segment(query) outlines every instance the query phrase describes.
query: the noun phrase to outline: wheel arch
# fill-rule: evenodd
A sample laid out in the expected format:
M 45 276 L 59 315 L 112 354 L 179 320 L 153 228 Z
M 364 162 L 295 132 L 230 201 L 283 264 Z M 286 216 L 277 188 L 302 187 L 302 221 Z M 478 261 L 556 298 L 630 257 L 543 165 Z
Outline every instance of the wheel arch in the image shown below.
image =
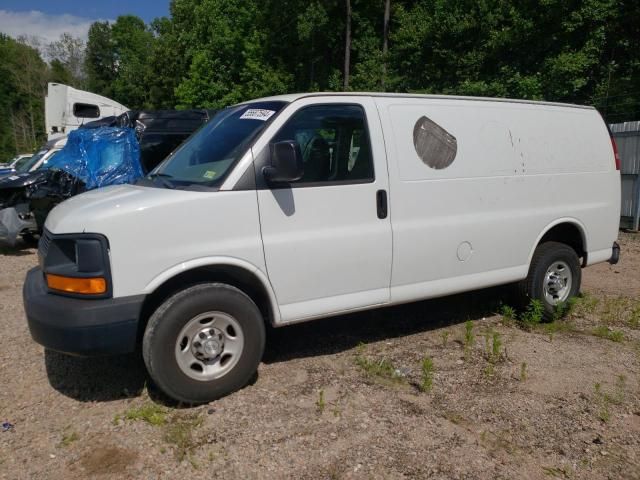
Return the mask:
M 530 265 L 535 251 L 538 246 L 548 241 L 556 241 L 567 245 L 574 249 L 579 258 L 582 258 L 582 266 L 585 266 L 587 262 L 588 248 L 586 233 L 586 229 L 583 223 L 574 218 L 562 218 L 556 220 L 545 227 L 539 235 L 530 251 L 528 259 L 528 265 Z
M 224 283 L 235 287 L 247 294 L 256 304 L 260 310 L 264 319 L 272 325 L 278 325 L 280 321 L 280 313 L 275 294 L 266 275 L 260 269 L 249 263 L 239 259 L 227 257 L 217 257 L 196 260 L 179 264 L 156 276 L 145 288 L 147 295 L 141 309 L 139 328 L 139 338 L 141 339 L 150 317 L 160 304 L 170 296 L 178 291 L 195 284 L 209 282 L 215 282 Z

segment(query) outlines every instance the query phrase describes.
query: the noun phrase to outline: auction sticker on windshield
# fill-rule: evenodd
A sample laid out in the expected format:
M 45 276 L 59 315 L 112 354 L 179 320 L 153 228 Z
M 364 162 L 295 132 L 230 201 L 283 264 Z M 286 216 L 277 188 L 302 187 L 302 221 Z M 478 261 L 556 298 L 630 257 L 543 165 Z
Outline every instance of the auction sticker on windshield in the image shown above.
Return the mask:
M 265 121 L 269 119 L 276 111 L 264 109 L 249 109 L 239 117 L 242 119 L 248 119 Z

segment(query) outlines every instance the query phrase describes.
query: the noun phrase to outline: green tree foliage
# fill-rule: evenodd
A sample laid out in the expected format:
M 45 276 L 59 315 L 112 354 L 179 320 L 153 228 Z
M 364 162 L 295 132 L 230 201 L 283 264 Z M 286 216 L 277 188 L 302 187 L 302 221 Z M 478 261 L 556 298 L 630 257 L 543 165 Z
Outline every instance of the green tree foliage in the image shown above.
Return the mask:
M 190 63 L 185 76 L 176 89 L 176 95 L 180 106 L 219 108 L 252 97 L 286 92 L 290 84 L 291 74 L 285 71 L 268 49 L 268 33 L 263 27 L 261 15 L 263 3 L 258 0 L 182 0 L 173 3 L 174 11 L 179 14 L 177 21 L 181 26 L 183 48 Z
M 131 108 L 140 108 L 151 107 L 150 94 L 148 86 L 152 65 L 151 61 L 155 38 L 151 29 L 138 17 L 131 15 L 119 16 L 113 24 L 106 22 L 94 22 L 89 29 L 85 65 L 88 77 L 88 88 L 92 91 L 111 98 Z
M 46 55 L 48 58 L 51 69 L 51 76 L 50 81 L 62 83 L 78 88 L 83 88 L 85 79 L 84 64 L 85 45 L 82 40 L 67 33 L 63 33 L 58 40 L 51 43 L 46 47 Z
M 113 83 L 116 78 L 116 74 L 117 58 L 115 48 L 115 44 L 112 37 L 111 26 L 108 22 L 94 22 L 89 28 L 87 45 L 85 55 L 85 68 L 87 76 L 87 87 L 90 91 L 104 95 L 108 97 L 113 97 Z
M 640 5 L 636 0 L 391 0 L 389 31 L 386 54 L 384 48 L 384 16 L 387 0 L 349 0 L 352 9 L 349 90 L 385 90 L 554 100 L 597 105 L 611 120 L 620 121 L 640 116 Z M 87 50 L 87 71 L 92 89 L 132 107 L 221 107 L 253 97 L 296 91 L 340 90 L 344 88 L 346 16 L 346 0 L 171 0 L 170 18 L 157 19 L 147 28 L 135 17 L 120 17 L 114 25 L 96 23 L 91 28 Z
M 0 34 L 0 119 L 0 159 L 8 159 L 17 152 L 28 152 L 36 148 L 43 137 L 44 131 L 44 99 L 48 74 L 48 69 L 46 64 L 42 59 L 37 49 L 27 44 L 28 39 L 22 38 L 17 41 L 7 36 Z
M 132 108 L 220 108 L 249 98 L 296 91 L 342 90 L 344 86 L 347 3 L 351 8 L 348 90 L 385 90 L 554 100 L 596 105 L 610 122 L 640 119 L 640 3 L 636 0 L 348 0 L 171 0 L 169 18 L 159 18 L 147 25 L 137 16 L 119 16 L 114 23 L 96 22 L 90 27 L 87 44 L 66 34 L 45 48 L 25 39 L 19 41 L 0 36 L 0 155 L 31 147 L 43 140 L 43 102 L 47 79 L 100 93 Z M 385 8 L 389 5 L 391 10 L 385 51 Z M 48 66 L 37 52 L 44 51 Z
M 115 66 L 116 77 L 112 83 L 113 91 L 113 98 L 124 105 L 147 108 L 151 107 L 148 93 L 147 80 L 151 75 L 149 58 L 154 38 L 151 31 L 140 18 L 130 15 L 118 17 L 111 29 L 116 61 Z

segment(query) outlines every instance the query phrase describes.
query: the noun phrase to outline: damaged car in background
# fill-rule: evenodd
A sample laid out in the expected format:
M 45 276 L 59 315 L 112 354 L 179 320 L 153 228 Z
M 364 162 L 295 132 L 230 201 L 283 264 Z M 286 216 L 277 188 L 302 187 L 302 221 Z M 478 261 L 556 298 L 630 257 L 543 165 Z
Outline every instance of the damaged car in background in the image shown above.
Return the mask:
M 77 194 L 100 187 L 125 183 L 133 183 L 150 171 L 156 166 L 199 127 L 211 118 L 212 110 L 187 110 L 183 111 L 129 111 L 116 117 L 109 117 L 85 124 L 80 128 L 69 133 L 68 137 L 51 141 L 31 158 L 22 170 L 0 177 L 0 243 L 11 246 L 21 237 L 28 241 L 41 231 L 48 213 L 55 205 Z
M 68 139 L 64 137 L 50 141 L 32 156 L 20 159 L 14 166 L 14 170 L 4 175 L 0 174 L 0 242 L 13 246 L 20 235 L 27 240 L 31 240 L 33 236 L 38 230 L 37 224 L 33 215 L 30 210 L 29 199 L 29 194 L 32 188 L 44 181 L 46 168 L 51 160 L 63 149 Z
M 10 172 L 15 171 L 15 167 L 20 160 L 28 159 L 34 155 L 30 153 L 28 154 L 21 154 L 17 155 L 13 158 L 6 162 L 0 163 L 0 175 Z

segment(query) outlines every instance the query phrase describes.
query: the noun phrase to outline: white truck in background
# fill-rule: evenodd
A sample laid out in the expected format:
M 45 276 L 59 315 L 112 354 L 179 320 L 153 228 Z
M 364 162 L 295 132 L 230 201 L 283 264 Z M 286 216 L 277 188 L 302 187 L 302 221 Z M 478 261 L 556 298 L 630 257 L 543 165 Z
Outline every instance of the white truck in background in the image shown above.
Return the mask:
M 86 91 L 76 89 L 66 85 L 55 83 L 49 83 L 47 95 L 45 99 L 45 121 L 48 140 L 52 140 L 67 135 L 71 131 L 76 129 L 86 122 L 106 117 L 120 115 L 130 109 L 106 97 Z

